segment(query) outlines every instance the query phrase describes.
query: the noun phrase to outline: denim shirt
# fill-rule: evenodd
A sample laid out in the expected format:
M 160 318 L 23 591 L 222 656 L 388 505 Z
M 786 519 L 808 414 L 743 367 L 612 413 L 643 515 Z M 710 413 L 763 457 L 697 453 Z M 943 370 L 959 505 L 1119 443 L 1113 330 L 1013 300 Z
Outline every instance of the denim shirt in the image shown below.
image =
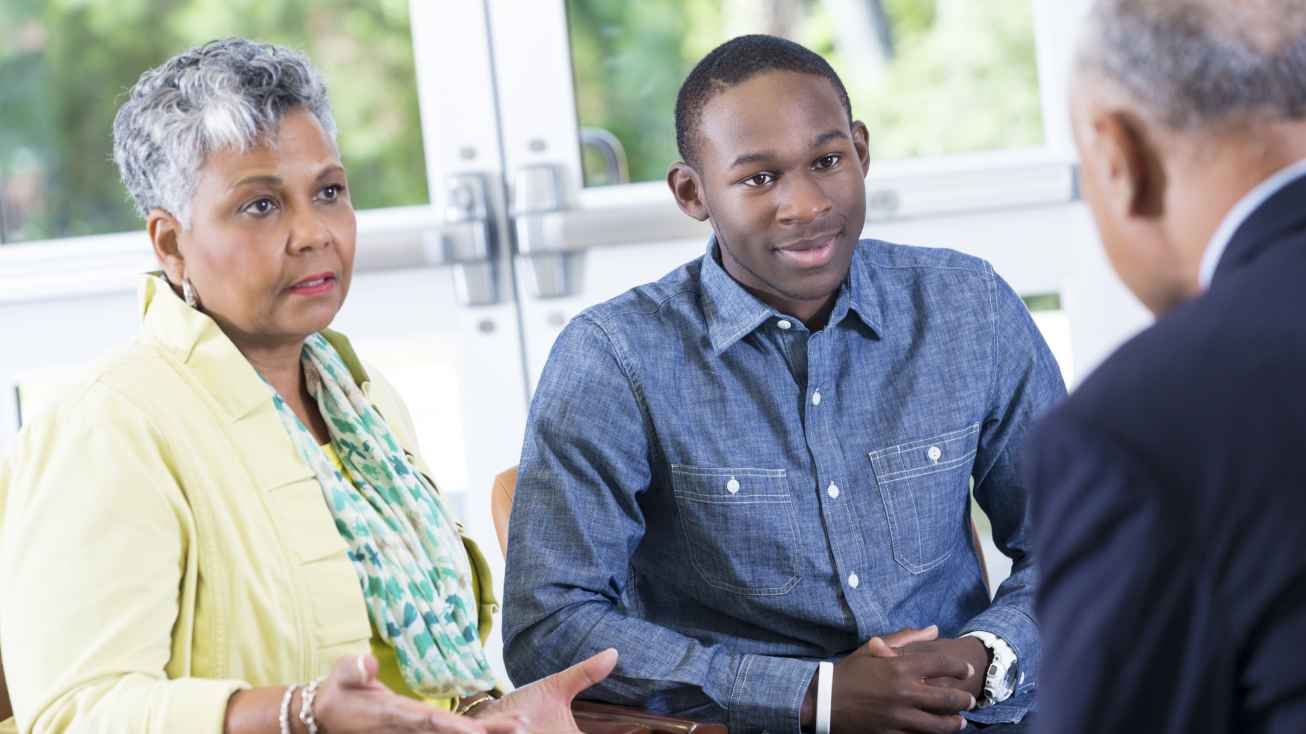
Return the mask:
M 505 584 L 504 633 L 506 667 L 517 684 L 540 678 L 611 646 L 621 652 L 617 669 L 586 696 L 727 722 L 733 731 L 799 732 L 799 709 L 819 659 L 838 659 L 876 635 L 937 624 L 944 638 L 984 629 L 1010 643 L 1023 678 L 1009 701 L 967 714 L 978 723 L 1017 721 L 1031 708 L 1041 649 L 1032 610 L 1034 582 L 1030 501 L 1019 455 L 1030 423 L 1066 394 L 1057 365 L 1022 301 L 985 261 L 954 252 L 861 241 L 826 328 L 816 331 L 758 301 L 723 271 L 713 241 L 704 257 L 579 315 L 563 330 L 552 351 L 531 407 L 510 528 Z M 992 519 L 996 545 L 1013 559 L 1013 571 L 990 602 L 970 540 L 969 483 L 973 476 L 975 497 Z

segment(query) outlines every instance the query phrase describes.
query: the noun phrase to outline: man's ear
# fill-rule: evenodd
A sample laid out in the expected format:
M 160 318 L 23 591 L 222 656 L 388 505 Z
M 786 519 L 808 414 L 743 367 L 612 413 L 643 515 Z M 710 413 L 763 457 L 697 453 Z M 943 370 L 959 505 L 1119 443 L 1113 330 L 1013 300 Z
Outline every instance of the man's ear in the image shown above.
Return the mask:
M 698 221 L 705 221 L 710 217 L 703 193 L 703 186 L 698 173 L 688 164 L 682 161 L 678 161 L 670 167 L 667 176 L 667 183 L 680 209 L 688 216 Z
M 1153 218 L 1162 214 L 1165 184 L 1164 168 L 1141 120 L 1123 111 L 1110 111 L 1102 114 L 1092 121 L 1093 134 L 1085 165 L 1101 166 L 1099 180 L 1105 183 L 1105 199 L 1122 221 L 1127 218 Z
M 185 276 L 185 261 L 179 247 L 179 236 L 182 230 L 180 222 L 170 213 L 165 210 L 156 208 L 147 215 L 146 228 L 157 258 L 169 280 L 175 286 L 180 287 L 182 280 Z
M 869 146 L 869 134 L 867 126 L 861 121 L 854 121 L 851 126 L 852 137 L 854 148 L 858 156 L 861 169 L 864 176 L 868 174 L 870 165 Z

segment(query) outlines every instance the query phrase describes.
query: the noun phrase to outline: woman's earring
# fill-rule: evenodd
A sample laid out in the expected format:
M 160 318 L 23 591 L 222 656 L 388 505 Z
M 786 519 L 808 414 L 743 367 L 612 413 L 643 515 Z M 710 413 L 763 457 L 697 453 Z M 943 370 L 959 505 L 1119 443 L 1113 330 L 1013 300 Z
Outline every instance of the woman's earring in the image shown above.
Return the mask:
M 188 278 L 182 278 L 182 292 L 185 303 L 192 308 L 197 308 L 198 302 L 194 288 Z

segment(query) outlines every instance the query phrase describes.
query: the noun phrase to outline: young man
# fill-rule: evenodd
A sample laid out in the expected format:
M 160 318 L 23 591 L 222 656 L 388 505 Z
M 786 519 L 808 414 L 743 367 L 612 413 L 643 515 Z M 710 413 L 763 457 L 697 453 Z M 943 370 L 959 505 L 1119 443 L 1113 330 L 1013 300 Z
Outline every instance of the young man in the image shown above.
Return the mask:
M 1306 446 L 1306 318 L 1306 5 L 1297 0 L 1151 0 L 1100 0 L 1093 5 L 1074 76 L 1072 117 L 1083 164 L 1084 191 L 1111 261 L 1125 283 L 1159 320 L 1113 355 L 1048 419 L 1031 454 L 1044 585 L 1039 589 L 1039 610 L 1049 648 L 1042 714 L 1064 734 L 1125 731 L 1281 734 L 1306 732 L 1306 581 L 1306 495 L 1301 454 Z
M 1019 449 L 1032 419 L 1065 394 L 1058 369 L 1022 302 L 983 261 L 956 253 L 862 241 L 868 130 L 853 119 L 844 86 L 823 58 L 789 41 L 750 35 L 725 43 L 697 64 L 680 91 L 675 114 L 681 155 L 667 180 L 685 214 L 711 223 L 714 233 L 703 258 L 578 316 L 557 340 L 535 398 L 524 446 L 507 558 L 505 636 L 508 670 L 522 684 L 611 645 L 622 652 L 616 673 L 593 690 L 607 700 L 728 722 L 732 731 L 799 732 L 832 719 L 833 731 L 956 731 L 967 722 L 1019 722 L 1029 709 L 1039 663 L 1039 640 L 1031 610 L 1033 587 L 1028 500 L 1020 474 Z M 970 542 L 969 481 L 974 476 L 976 497 L 993 519 L 997 543 L 1015 563 L 991 604 Z M 824 706 L 817 660 L 834 660 L 832 703 Z

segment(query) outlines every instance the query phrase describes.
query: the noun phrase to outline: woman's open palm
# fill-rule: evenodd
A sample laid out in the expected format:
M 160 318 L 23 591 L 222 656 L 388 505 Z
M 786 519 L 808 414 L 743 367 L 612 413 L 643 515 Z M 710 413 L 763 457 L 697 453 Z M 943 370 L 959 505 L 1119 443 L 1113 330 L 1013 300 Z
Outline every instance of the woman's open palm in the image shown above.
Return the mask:
M 617 664 L 618 654 L 615 649 L 608 649 L 564 670 L 516 690 L 498 700 L 480 707 L 473 712 L 476 717 L 515 714 L 524 719 L 526 727 L 534 734 L 566 734 L 579 731 L 571 710 L 572 702 L 578 694 L 606 678 Z

